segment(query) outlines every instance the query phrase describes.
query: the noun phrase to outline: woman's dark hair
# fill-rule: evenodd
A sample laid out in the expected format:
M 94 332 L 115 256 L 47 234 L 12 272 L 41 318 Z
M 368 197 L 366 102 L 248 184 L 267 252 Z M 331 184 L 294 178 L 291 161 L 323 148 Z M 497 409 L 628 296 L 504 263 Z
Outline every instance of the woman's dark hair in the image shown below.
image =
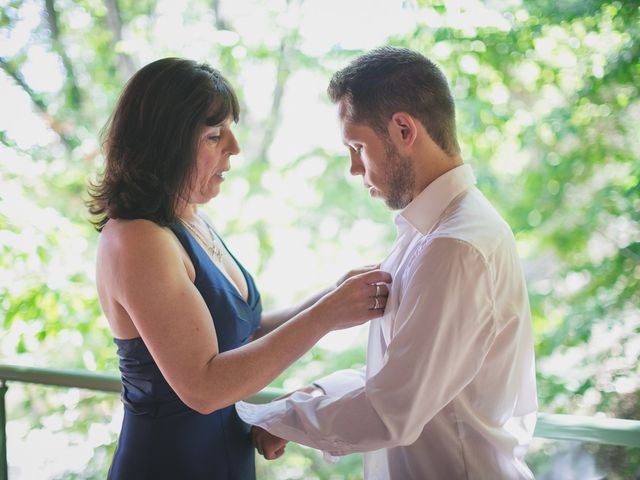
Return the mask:
M 435 64 L 419 53 L 405 48 L 383 46 L 372 50 L 358 57 L 332 77 L 327 92 L 332 101 L 336 103 L 344 98 L 347 102 L 349 119 L 354 122 L 365 124 L 386 138 L 388 134 L 387 127 L 392 115 L 400 111 L 409 113 L 421 122 L 435 143 L 448 154 L 453 155 L 459 153 L 459 146 L 457 141 L 455 119 L 455 105 L 445 76 Z
M 239 103 L 232 86 L 217 70 L 206 64 L 178 58 L 164 58 L 144 66 L 128 81 L 102 134 L 102 142 L 105 159 L 105 169 L 99 181 L 88 186 L 91 199 L 87 202 L 90 213 L 97 218 L 92 222 L 99 232 L 110 218 L 133 219 L 147 219 L 164 226 L 174 223 L 176 207 L 181 194 L 186 194 L 195 164 L 199 135 L 204 126 L 218 125 L 231 116 L 237 123 L 239 116 Z

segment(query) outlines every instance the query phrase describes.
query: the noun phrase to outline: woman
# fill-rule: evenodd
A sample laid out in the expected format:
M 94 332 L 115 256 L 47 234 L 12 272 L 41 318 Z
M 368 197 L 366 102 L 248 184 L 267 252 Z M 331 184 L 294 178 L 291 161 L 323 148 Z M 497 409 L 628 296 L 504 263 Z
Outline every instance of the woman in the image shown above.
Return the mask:
M 351 272 L 335 287 L 298 306 L 271 314 L 262 314 L 259 294 L 251 276 L 232 255 L 198 206 L 218 196 L 232 157 L 240 151 L 231 127 L 239 118 L 238 100 L 230 84 L 212 67 L 184 59 L 168 58 L 150 63 L 135 74 L 124 89 L 104 134 L 106 168 L 99 183 L 91 186 L 90 212 L 98 218 L 93 222 L 101 233 L 97 253 L 97 285 L 100 302 L 117 344 L 123 389 L 124 421 L 109 475 L 112 479 L 255 479 L 254 458 L 248 427 L 238 417 L 233 403 L 260 391 L 329 331 L 360 324 L 383 313 L 391 276 L 369 267 Z

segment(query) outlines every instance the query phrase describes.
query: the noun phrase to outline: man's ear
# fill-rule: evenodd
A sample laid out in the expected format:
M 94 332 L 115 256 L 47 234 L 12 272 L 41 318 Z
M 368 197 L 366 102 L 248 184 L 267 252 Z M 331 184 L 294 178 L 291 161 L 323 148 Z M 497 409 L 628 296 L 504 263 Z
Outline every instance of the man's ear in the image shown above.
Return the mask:
M 389 132 L 391 137 L 395 142 L 398 147 L 403 147 L 407 148 L 412 146 L 416 140 L 418 132 L 416 121 L 411 115 L 405 112 L 397 112 L 392 115 L 389 127 Z

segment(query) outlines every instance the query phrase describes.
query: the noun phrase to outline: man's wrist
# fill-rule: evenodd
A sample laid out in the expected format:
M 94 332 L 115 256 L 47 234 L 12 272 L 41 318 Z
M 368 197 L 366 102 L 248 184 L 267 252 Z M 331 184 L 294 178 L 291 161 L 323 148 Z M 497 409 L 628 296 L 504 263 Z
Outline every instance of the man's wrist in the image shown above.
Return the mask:
M 306 393 L 314 397 L 325 395 L 324 389 L 320 386 L 314 383 L 311 384 L 306 386 L 299 389 L 298 390 L 298 391 Z
M 322 387 L 318 384 L 316 383 L 312 383 L 311 386 L 313 389 L 311 393 L 312 396 L 319 396 L 326 395 L 326 393 Z

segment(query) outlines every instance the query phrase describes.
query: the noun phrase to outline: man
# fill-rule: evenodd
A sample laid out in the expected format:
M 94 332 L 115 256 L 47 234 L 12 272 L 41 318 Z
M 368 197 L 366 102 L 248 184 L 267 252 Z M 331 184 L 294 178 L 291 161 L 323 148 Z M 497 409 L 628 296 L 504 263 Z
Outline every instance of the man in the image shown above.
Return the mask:
M 454 103 L 445 76 L 433 63 L 415 51 L 384 46 L 359 57 L 333 77 L 327 91 L 337 107 L 344 142 L 351 157 L 351 174 L 361 176 L 372 197 L 383 199 L 390 208 L 401 210 L 395 219 L 398 235 L 390 254 L 380 267 L 394 276 L 384 316 L 370 324 L 366 369 L 337 372 L 315 383 L 319 388 L 313 396 L 310 388 L 266 405 L 236 404 L 242 419 L 282 438 L 317 448 L 336 456 L 363 451 L 365 479 L 525 479 L 534 477 L 523 460 L 533 431 L 537 407 L 533 345 L 528 297 L 511 229 L 477 189 L 471 168 L 463 163 L 456 136 Z M 284 442 L 256 429 L 257 448 L 269 459 L 282 454 Z

